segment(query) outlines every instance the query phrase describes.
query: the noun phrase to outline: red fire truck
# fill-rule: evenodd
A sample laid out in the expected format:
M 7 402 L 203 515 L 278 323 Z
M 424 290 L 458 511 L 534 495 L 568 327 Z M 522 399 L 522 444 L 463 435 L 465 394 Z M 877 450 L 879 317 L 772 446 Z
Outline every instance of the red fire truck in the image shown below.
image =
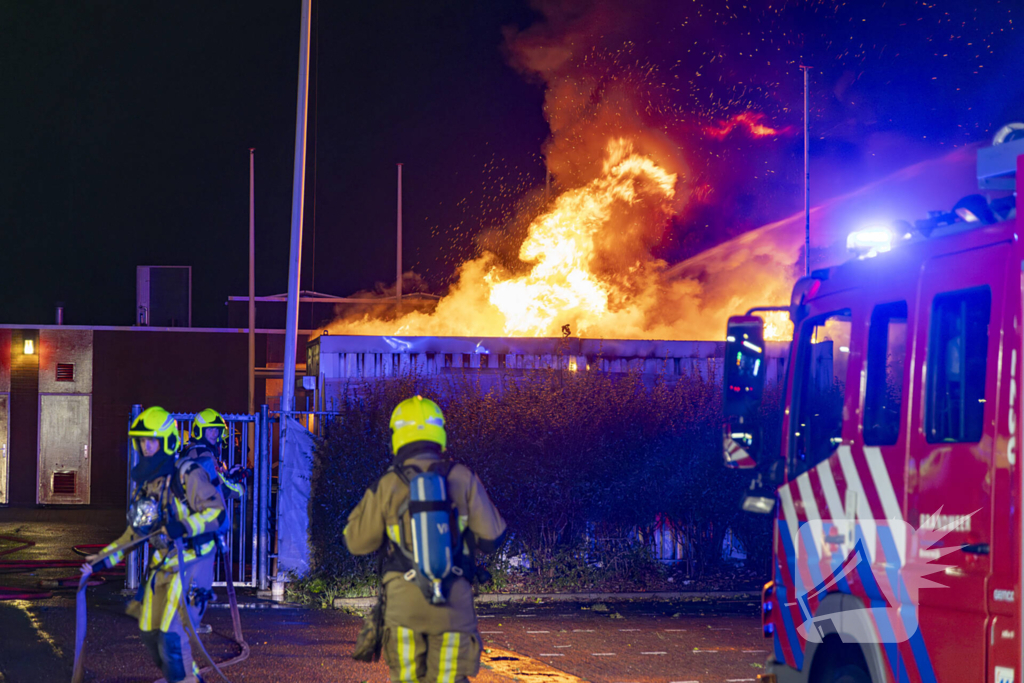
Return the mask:
M 1016 177 L 1024 177 L 1024 126 L 1014 123 L 978 154 L 978 181 L 987 194 L 964 197 L 950 212 L 933 212 L 926 220 L 867 229 L 850 235 L 847 246 L 857 254 L 846 263 L 814 272 L 796 283 L 788 310 L 795 329 L 782 389 L 782 442 L 775 449 L 759 443 L 764 357 L 763 323 L 754 310 L 729 320 L 726 345 L 724 454 L 727 465 L 756 473 L 743 504 L 748 511 L 774 514 L 774 577 L 762 590 L 763 632 L 774 644 L 761 681 L 766 683 L 967 682 L 1016 683 L 1022 679 L 1024 628 L 1021 619 L 1024 465 L 1018 436 L 1024 428 L 1024 298 L 1024 246 L 1018 236 L 1020 201 L 1015 194 Z

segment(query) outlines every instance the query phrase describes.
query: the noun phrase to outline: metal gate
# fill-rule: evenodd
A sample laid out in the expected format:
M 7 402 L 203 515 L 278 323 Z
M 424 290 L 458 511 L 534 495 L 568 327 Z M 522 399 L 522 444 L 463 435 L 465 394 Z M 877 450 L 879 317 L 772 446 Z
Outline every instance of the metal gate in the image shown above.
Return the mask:
M 222 456 L 228 467 L 238 464 L 251 469 L 251 476 L 246 481 L 246 492 L 241 500 L 226 500 L 231 523 L 232 579 L 235 585 L 265 590 L 268 584 L 270 529 L 271 433 L 268 407 L 264 405 L 256 415 L 228 414 L 223 415 L 228 427 L 228 446 Z M 148 544 L 129 555 L 126 561 L 127 587 L 134 590 L 141 584 L 149 558 Z M 171 413 L 178 423 L 183 443 L 187 443 L 195 413 Z M 130 438 L 128 448 L 128 466 L 127 489 L 129 502 L 133 491 L 130 473 L 140 456 Z M 217 562 L 214 586 L 226 585 L 221 564 Z M 142 412 L 142 405 L 135 405 L 132 409 L 130 423 Z

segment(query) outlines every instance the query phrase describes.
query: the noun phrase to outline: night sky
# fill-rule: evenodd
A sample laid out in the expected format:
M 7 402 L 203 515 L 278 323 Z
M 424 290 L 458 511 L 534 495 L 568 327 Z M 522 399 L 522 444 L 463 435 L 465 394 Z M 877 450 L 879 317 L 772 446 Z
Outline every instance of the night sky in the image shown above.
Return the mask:
M 655 250 L 670 263 L 802 207 L 802 63 L 811 63 L 814 197 L 820 200 L 957 145 L 987 140 L 1004 122 L 1024 120 L 1021 3 L 827 2 L 528 2 L 512 0 L 346 3 L 314 0 L 303 287 L 344 296 L 394 279 L 395 162 L 405 162 L 405 261 L 433 292 L 442 292 L 457 264 L 474 253 L 481 229 L 514 231 L 516 209 L 543 185 L 549 134 L 545 89 L 586 74 L 594 82 L 583 101 L 599 112 L 610 83 L 628 83 L 638 117 L 679 145 L 688 167 L 691 201 Z M 68 324 L 131 324 L 134 318 L 136 265 L 193 266 L 193 322 L 200 327 L 227 324 L 226 297 L 247 294 L 248 148 L 256 148 L 256 263 L 258 295 L 285 291 L 293 155 L 300 2 L 159 2 L 35 1 L 0 6 L 0 323 L 52 323 L 54 302 L 64 301 Z M 544 55 L 568 53 L 568 68 L 540 73 L 518 48 L 538 43 Z M 747 110 L 777 133 L 759 138 L 741 127 L 716 137 L 724 121 Z M 563 171 L 554 181 L 570 185 L 573 174 Z

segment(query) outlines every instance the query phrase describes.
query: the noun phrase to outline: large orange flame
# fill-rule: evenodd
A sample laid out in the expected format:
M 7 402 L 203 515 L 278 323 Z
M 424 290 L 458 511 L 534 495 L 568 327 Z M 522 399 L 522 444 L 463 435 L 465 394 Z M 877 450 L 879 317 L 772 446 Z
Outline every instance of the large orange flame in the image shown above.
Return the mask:
M 519 256 L 522 262 L 534 264 L 527 274 L 502 280 L 493 269 L 486 278 L 492 286 L 489 300 L 504 316 L 504 336 L 540 336 L 556 334 L 563 321 L 573 320 L 579 333 L 586 335 L 610 314 L 610 304 L 615 297 L 612 283 L 598 278 L 592 266 L 595 255 L 595 239 L 607 224 L 617 204 L 635 205 L 646 192 L 654 201 L 668 201 L 674 197 L 676 177 L 658 166 L 650 159 L 636 154 L 627 141 L 621 139 L 610 142 L 602 176 L 585 187 L 569 191 L 557 197 L 553 208 L 534 222 L 520 250 Z
M 648 253 L 670 218 L 678 212 L 678 175 L 667 171 L 652 158 L 639 152 L 631 140 L 618 137 L 607 142 L 601 174 L 586 184 L 563 192 L 531 223 L 518 254 L 522 266 L 511 270 L 501 265 L 497 257 L 487 252 L 461 265 L 455 285 L 430 313 L 417 311 L 402 314 L 339 319 L 327 327 L 332 334 L 560 337 L 565 331 L 584 337 L 618 339 L 719 339 L 724 333 L 726 318 L 743 303 L 733 299 L 711 310 L 703 310 L 701 283 L 692 279 L 666 277 L 667 264 Z M 769 324 L 768 339 L 785 338 L 789 323 L 784 319 Z M 781 291 L 788 288 L 781 275 Z
M 789 314 L 785 312 L 769 312 L 764 314 L 764 339 L 767 341 L 788 341 L 792 339 L 792 324 L 789 318 Z

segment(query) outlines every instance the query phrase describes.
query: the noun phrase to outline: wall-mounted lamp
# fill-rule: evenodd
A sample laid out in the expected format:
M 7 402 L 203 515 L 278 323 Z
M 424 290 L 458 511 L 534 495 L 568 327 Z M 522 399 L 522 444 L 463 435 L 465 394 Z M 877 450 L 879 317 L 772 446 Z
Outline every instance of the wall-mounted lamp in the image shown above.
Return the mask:
M 24 339 L 23 353 L 26 355 L 31 355 L 35 354 L 35 347 L 33 339 Z

